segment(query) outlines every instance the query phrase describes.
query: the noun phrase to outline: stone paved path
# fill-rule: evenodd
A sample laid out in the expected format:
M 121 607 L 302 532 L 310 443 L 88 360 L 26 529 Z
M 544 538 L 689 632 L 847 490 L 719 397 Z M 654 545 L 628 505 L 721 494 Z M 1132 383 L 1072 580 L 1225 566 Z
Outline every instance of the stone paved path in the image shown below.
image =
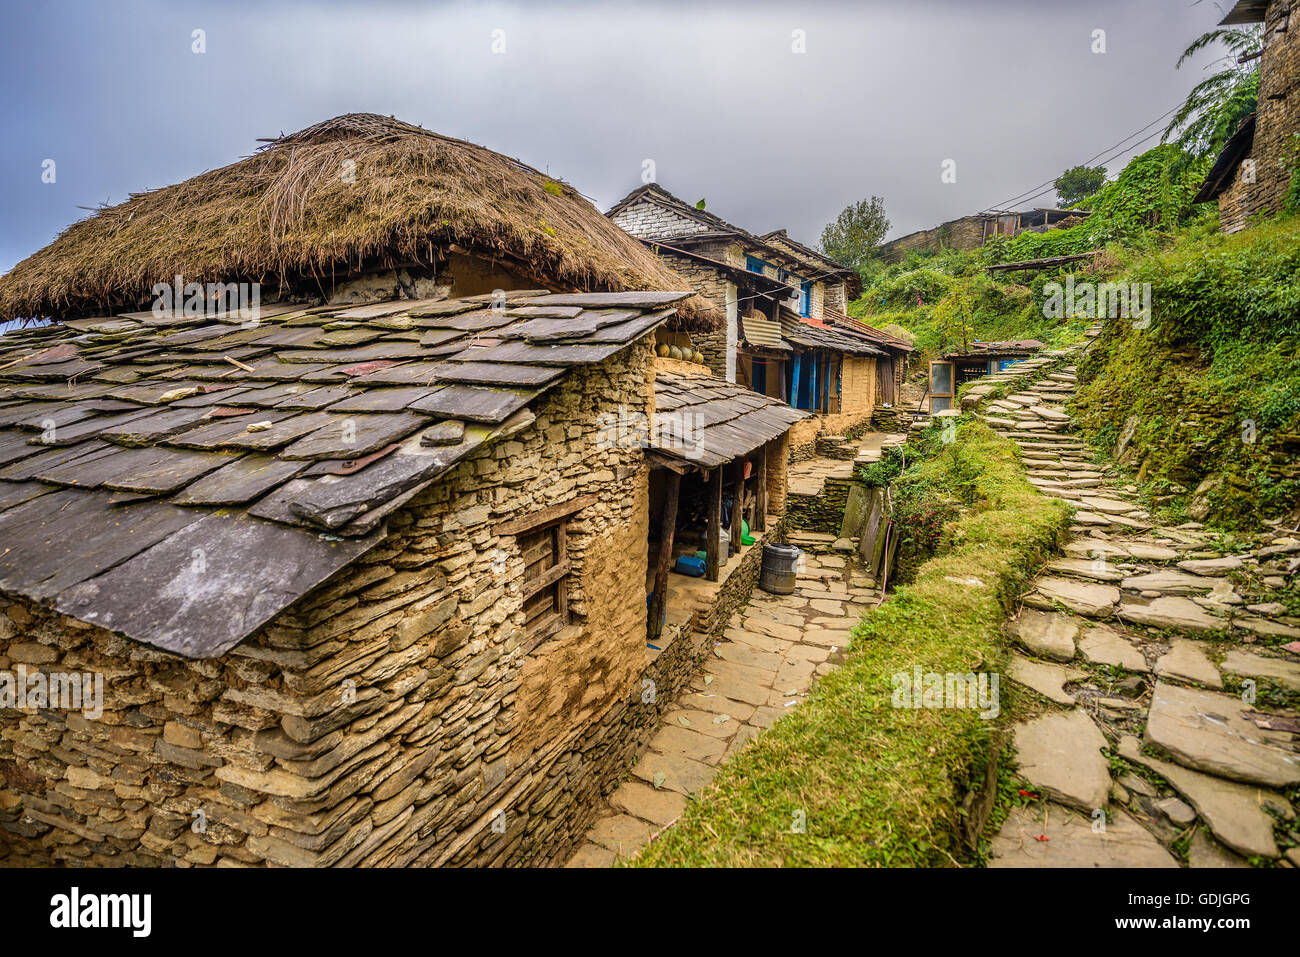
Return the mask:
M 1300 822 L 1284 793 L 1300 784 L 1300 622 L 1276 599 L 1300 568 L 1300 538 L 1280 528 L 1240 551 L 1226 552 L 1219 539 L 1194 522 L 1172 527 L 1159 525 L 1137 500 L 1137 489 L 1092 463 L 1083 443 L 1073 435 L 1065 404 L 1075 388 L 1076 369 L 1068 365 L 1031 386 L 982 407 L 987 422 L 1019 445 L 1030 481 L 1044 493 L 1075 505 L 1073 540 L 1035 581 L 1009 631 L 1017 647 L 1008 678 L 1031 691 L 1039 712 L 1012 729 L 1020 775 L 1044 800 L 1015 808 L 991 843 L 990 866 L 1162 866 L 1241 867 L 1251 858 L 1300 866 Z M 1253 680 L 1256 698 L 1242 694 Z
M 688 692 L 682 694 L 665 716 L 664 722 L 626 781 L 612 793 L 587 838 L 567 864 L 571 867 L 603 867 L 632 854 L 683 812 L 689 796 L 701 791 L 711 780 L 718 766 L 801 701 L 817 676 L 830 672 L 841 661 L 851 626 L 880 597 L 860 571 L 850 570 L 844 556 L 805 553 L 793 596 L 775 596 L 756 590 L 745 608 L 735 616 Z
M 900 433 L 869 432 L 854 440 L 844 440 L 840 443 L 845 458 L 832 458 L 820 456 L 790 465 L 788 471 L 788 489 L 791 494 L 816 496 L 822 494 L 826 479 L 851 480 L 856 468 L 879 461 L 885 448 L 905 443 L 907 436 Z

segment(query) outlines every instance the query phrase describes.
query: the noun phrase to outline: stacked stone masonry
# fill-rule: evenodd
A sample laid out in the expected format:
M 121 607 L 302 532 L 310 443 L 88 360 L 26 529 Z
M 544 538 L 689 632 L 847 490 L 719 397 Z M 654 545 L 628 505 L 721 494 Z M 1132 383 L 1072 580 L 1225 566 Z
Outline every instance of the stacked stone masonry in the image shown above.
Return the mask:
M 1255 219 L 1281 211 L 1297 165 L 1300 130 L 1300 30 L 1288 21 L 1295 6 L 1293 0 L 1272 0 L 1266 10 L 1264 20 L 1264 51 L 1260 59 L 1260 80 L 1254 136 L 1249 155 L 1234 173 L 1232 183 L 1219 198 L 1221 225 L 1226 233 L 1245 229 Z

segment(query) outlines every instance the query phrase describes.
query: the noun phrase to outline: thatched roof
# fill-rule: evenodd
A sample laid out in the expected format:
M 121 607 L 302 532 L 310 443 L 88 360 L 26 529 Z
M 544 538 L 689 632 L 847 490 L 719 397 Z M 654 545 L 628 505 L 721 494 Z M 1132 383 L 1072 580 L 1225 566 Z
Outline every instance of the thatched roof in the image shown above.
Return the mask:
M 54 242 L 21 262 L 0 279 L 0 319 L 80 316 L 138 307 L 149 303 L 153 285 L 181 275 L 195 282 L 250 282 L 323 295 L 345 277 L 364 269 L 436 264 L 451 251 L 486 259 L 537 285 L 564 291 L 685 290 L 690 284 L 607 219 L 574 189 L 522 163 L 479 146 L 375 114 L 347 114 L 273 140 L 249 157 L 175 185 L 140 193 L 67 228 Z M 689 328 L 715 328 L 721 319 L 716 309 L 697 295 L 678 309 Z

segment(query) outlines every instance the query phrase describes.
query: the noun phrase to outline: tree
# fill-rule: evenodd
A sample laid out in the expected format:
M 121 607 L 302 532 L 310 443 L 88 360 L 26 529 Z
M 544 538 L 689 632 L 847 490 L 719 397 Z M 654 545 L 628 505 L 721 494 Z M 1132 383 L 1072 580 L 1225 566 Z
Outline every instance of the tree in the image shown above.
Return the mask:
M 1063 208 L 1072 206 L 1082 200 L 1095 194 L 1105 182 L 1106 170 L 1103 166 L 1093 167 L 1077 166 L 1065 171 L 1054 183 L 1059 203 Z
M 1172 143 L 1194 159 L 1217 154 L 1236 130 L 1239 122 L 1256 109 L 1259 76 L 1255 58 L 1241 60 L 1242 55 L 1256 52 L 1262 42 L 1262 32 L 1257 26 L 1242 28 L 1221 28 L 1205 33 L 1190 44 L 1178 59 L 1176 69 L 1201 50 L 1220 44 L 1227 50 L 1226 54 L 1209 66 L 1224 65 L 1221 69 L 1196 85 L 1173 116 L 1162 137 L 1163 144 L 1178 132 Z
M 846 267 L 861 270 L 873 256 L 890 225 L 886 217 L 883 198 L 873 195 L 869 200 L 864 199 L 845 208 L 833 223 L 827 224 L 822 233 L 820 242 L 822 253 Z
M 968 278 L 958 279 L 950 293 L 941 300 L 934 308 L 933 317 L 943 342 L 952 344 L 961 343 L 963 352 L 968 352 L 976 303 L 972 280 Z

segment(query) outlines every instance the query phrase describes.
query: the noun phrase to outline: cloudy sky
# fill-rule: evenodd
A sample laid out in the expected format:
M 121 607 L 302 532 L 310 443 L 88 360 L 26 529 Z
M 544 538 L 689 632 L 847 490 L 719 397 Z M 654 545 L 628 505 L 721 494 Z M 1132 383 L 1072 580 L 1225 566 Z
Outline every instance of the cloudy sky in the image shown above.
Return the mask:
M 576 186 L 603 210 L 640 183 L 646 159 L 665 188 L 755 232 L 782 227 L 809 244 L 845 204 L 874 194 L 884 196 L 894 236 L 1006 202 L 1099 153 L 1116 172 L 1128 156 L 1158 140 L 1121 142 L 1176 106 L 1214 58 L 1209 54 L 1175 72 L 1180 49 L 1223 16 L 1224 0 L 906 0 L 856 3 L 683 0 L 614 3 L 264 2 L 54 0 L 41 4 L 4 4 L 0 17 L 0 273 L 39 248 L 91 208 L 228 164 L 256 149 L 258 141 L 347 111 L 384 113 L 505 152 Z M 956 183 L 941 183 L 943 161 L 955 160 Z M 42 181 L 51 159 L 55 182 Z

